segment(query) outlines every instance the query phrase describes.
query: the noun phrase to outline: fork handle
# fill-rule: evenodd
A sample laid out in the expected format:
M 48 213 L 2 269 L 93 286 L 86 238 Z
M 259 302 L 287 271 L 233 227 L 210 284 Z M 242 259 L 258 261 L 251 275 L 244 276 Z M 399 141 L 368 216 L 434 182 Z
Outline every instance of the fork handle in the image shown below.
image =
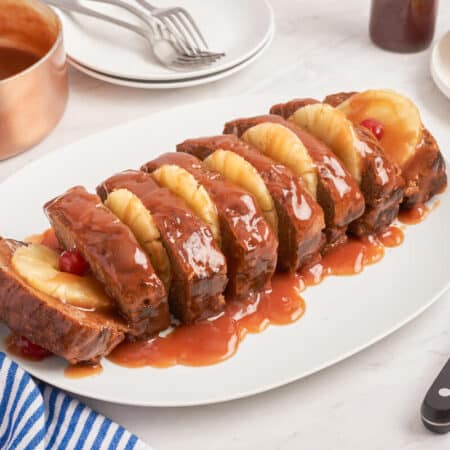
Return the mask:
M 146 0 L 135 0 L 136 2 L 144 8 L 148 10 L 151 13 L 157 9 L 158 9 L 157 7 L 151 4 Z
M 142 29 L 137 26 L 113 17 L 93 10 L 84 6 L 74 3 L 68 3 L 63 0 L 43 0 L 45 4 L 58 8 L 67 12 L 73 12 L 78 13 L 111 23 L 121 27 L 129 30 L 147 39 L 151 39 L 152 37 L 151 33 L 147 33 Z
M 135 16 L 147 25 L 153 28 L 155 23 L 155 19 L 149 14 L 145 13 L 140 9 L 132 6 L 124 1 L 120 0 L 89 0 L 89 1 L 106 4 L 116 6 L 126 10 Z

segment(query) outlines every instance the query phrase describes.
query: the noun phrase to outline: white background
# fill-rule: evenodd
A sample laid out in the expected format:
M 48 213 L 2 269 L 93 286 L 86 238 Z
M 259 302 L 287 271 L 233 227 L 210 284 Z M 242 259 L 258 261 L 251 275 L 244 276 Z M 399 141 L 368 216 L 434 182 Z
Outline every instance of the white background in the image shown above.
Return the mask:
M 307 450 L 342 449 L 388 450 L 393 449 L 450 449 L 450 436 L 435 436 L 425 430 L 419 421 L 419 407 L 425 393 L 433 379 L 449 357 L 450 343 L 449 329 L 450 297 L 448 292 L 438 303 L 413 322 L 369 349 L 327 370 L 285 387 L 252 398 L 211 406 L 176 409 L 144 408 L 118 406 L 86 399 L 89 405 L 129 428 L 158 450 L 214 449 L 303 449 Z M 414 55 L 401 55 L 384 52 L 370 44 L 368 30 L 369 0 L 302 0 L 272 0 L 276 18 L 277 32 L 272 46 L 256 64 L 231 78 L 209 85 L 184 90 L 162 91 L 147 91 L 116 87 L 87 77 L 74 71 L 70 73 L 71 94 L 66 115 L 57 129 L 45 142 L 33 150 L 11 160 L 0 163 L 0 180 L 42 155 L 95 132 L 169 107 L 205 99 L 268 91 L 274 91 L 274 101 L 296 96 L 307 96 L 308 88 L 333 86 L 334 91 L 379 87 L 395 88 L 406 93 L 421 104 L 423 117 L 438 139 L 450 130 L 450 102 L 434 86 L 429 73 L 430 50 Z M 450 1 L 441 0 L 436 38 L 450 27 Z M 450 148 L 442 151 L 450 158 Z

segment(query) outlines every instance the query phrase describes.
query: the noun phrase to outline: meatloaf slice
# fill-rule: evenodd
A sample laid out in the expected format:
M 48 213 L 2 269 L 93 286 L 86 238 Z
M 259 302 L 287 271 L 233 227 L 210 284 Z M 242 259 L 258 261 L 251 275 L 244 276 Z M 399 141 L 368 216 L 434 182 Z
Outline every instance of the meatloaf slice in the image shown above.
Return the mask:
M 97 191 L 99 196 L 105 201 L 109 193 L 119 189 L 127 189 L 139 198 L 143 204 L 150 212 L 159 230 L 163 244 L 168 254 L 173 276 L 169 293 L 169 300 L 172 313 L 182 321 L 187 323 L 215 315 L 223 309 L 225 302 L 222 294 L 225 289 L 227 282 L 225 258 L 218 248 L 208 227 L 201 222 L 192 212 L 183 201 L 166 188 L 160 188 L 149 174 L 139 171 L 129 170 L 113 176 L 98 186 Z
M 349 231 L 358 236 L 380 232 L 384 229 L 396 218 L 403 195 L 404 181 L 401 176 L 399 167 L 388 159 L 377 140 L 370 131 L 359 125 L 353 125 L 358 144 L 357 149 L 361 164 L 361 179 L 359 187 L 363 193 L 366 207 L 364 214 L 349 225 Z M 305 106 L 316 103 L 321 103 L 317 100 L 308 98 L 306 99 L 297 99 L 281 104 L 274 105 L 270 110 L 271 114 L 276 114 L 288 119 L 297 111 Z
M 102 203 L 99 197 L 89 193 L 83 187 L 77 186 L 44 205 L 45 211 L 60 242 L 67 249 L 76 248 L 88 262 L 96 278 L 104 284 L 106 292 L 115 300 L 121 314 L 129 321 L 131 334 L 135 336 L 150 336 L 170 326 L 170 317 L 166 291 L 161 281 L 156 275 L 149 258 L 139 245 L 131 231 L 114 216 Z
M 234 135 L 228 134 L 187 140 L 177 146 L 177 151 L 189 153 L 204 159 L 216 150 L 221 149 L 235 152 L 252 165 L 259 173 L 273 198 L 278 218 L 278 266 L 281 270 L 296 271 L 305 265 L 316 259 L 323 244 L 324 237 L 322 231 L 324 224 L 323 211 L 303 186 L 300 179 L 284 166 L 273 161 Z
M 166 164 L 176 165 L 184 169 L 194 176 L 197 182 L 205 188 L 215 205 L 219 216 L 222 249 L 227 261 L 229 283 L 227 287 L 227 294 L 232 298 L 247 298 L 251 293 L 260 292 L 269 285 L 276 266 L 278 241 L 262 213 L 253 196 L 238 186 L 226 180 L 217 172 L 210 170 L 195 156 L 184 153 L 166 153 L 142 166 L 141 170 L 151 173 L 158 168 Z
M 401 169 L 401 174 L 405 181 L 405 185 L 401 207 L 405 209 L 412 208 L 414 205 L 426 202 L 434 196 L 444 191 L 447 186 L 447 178 L 445 161 L 437 143 L 435 139 L 428 129 L 422 125 L 422 139 L 416 149 L 415 155 Z M 358 92 L 343 92 L 329 95 L 323 101 L 333 106 L 338 106 L 352 96 Z
M 412 208 L 414 205 L 426 202 L 434 196 L 444 191 L 447 186 L 447 178 L 445 161 L 436 141 L 432 134 L 424 127 L 422 131 L 422 140 L 418 147 L 415 154 L 412 158 L 402 169 L 402 173 L 406 183 L 405 193 L 401 207 L 407 209 Z
M 355 181 L 347 170 L 326 145 L 305 131 L 279 116 L 275 115 L 263 115 L 255 117 L 239 119 L 225 123 L 224 134 L 234 134 L 240 137 L 250 128 L 263 123 L 273 123 L 282 125 L 294 133 L 304 145 L 316 167 L 318 180 L 316 200 L 323 209 L 325 218 L 328 247 L 345 239 L 345 232 L 349 224 L 364 213 L 364 199 Z
M 106 355 L 124 339 L 127 328 L 126 323 L 113 313 L 88 311 L 76 307 L 40 292 L 28 285 L 16 274 L 11 265 L 11 260 L 14 253 L 18 248 L 26 244 L 19 242 L 0 238 L 0 318 L 14 333 L 24 336 L 34 343 L 65 359 L 72 364 L 83 362 L 95 362 Z

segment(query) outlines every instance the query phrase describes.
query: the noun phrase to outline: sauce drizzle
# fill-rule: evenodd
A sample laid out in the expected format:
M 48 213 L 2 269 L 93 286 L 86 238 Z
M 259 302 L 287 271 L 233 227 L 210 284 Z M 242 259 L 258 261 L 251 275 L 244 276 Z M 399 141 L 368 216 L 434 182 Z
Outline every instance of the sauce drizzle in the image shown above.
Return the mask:
M 427 205 L 420 203 L 413 206 L 412 208 L 399 211 L 398 220 L 402 223 L 410 225 L 417 224 L 423 221 L 427 216 L 430 210 Z
M 361 272 L 365 266 L 378 262 L 384 255 L 384 245 L 391 247 L 398 245 L 403 241 L 403 231 L 396 227 L 391 227 L 378 237 L 372 236 L 360 239 L 349 238 L 347 242 L 329 251 L 320 262 L 302 270 L 300 274 L 275 274 L 272 280 L 272 291 L 243 301 L 229 301 L 223 314 L 212 320 L 207 320 L 191 325 L 181 325 L 174 328 L 170 333 L 147 342 L 123 342 L 107 357 L 114 363 L 127 367 L 139 367 L 148 366 L 160 368 L 177 365 L 194 366 L 212 365 L 223 361 L 234 355 L 247 334 L 254 334 L 262 332 L 270 325 L 284 325 L 293 323 L 300 319 L 306 310 L 305 302 L 300 294 L 306 287 L 320 283 L 328 275 L 353 275 Z
M 103 368 L 101 364 L 73 364 L 75 365 L 70 365 L 65 369 L 64 374 L 67 378 L 78 379 L 98 375 L 103 372 Z
M 383 258 L 386 247 L 394 247 L 400 245 L 404 238 L 403 231 L 394 225 L 378 235 L 361 238 L 350 238 L 344 243 L 332 249 L 317 263 L 305 268 L 298 274 L 276 273 L 272 279 L 272 287 L 270 291 L 241 301 L 228 301 L 225 311 L 215 318 L 188 325 L 178 325 L 149 341 L 125 341 L 113 350 L 108 359 L 114 363 L 131 368 L 149 366 L 157 368 L 164 368 L 177 365 L 194 366 L 204 366 L 219 363 L 228 359 L 234 355 L 247 334 L 254 334 L 262 332 L 270 325 L 284 325 L 296 322 L 303 316 L 306 306 L 301 294 L 308 286 L 316 285 L 329 275 L 344 276 L 358 274 L 368 265 L 374 264 Z M 102 370 L 102 366 L 76 365 L 67 367 L 64 374 L 71 379 L 100 374 Z M 40 236 L 34 236 L 31 240 L 54 248 L 58 247 L 56 237 L 51 229 Z
M 224 312 L 214 320 L 206 320 L 190 325 L 181 325 L 174 328 L 170 334 L 145 342 L 140 341 L 123 343 L 116 347 L 108 358 L 114 363 L 128 367 L 138 367 L 149 366 L 162 368 L 176 365 L 201 366 L 216 364 L 229 358 L 235 354 L 240 344 L 248 333 L 258 333 L 266 329 L 269 324 L 283 325 L 295 322 L 302 316 L 305 310 L 305 304 L 300 294 L 302 287 L 301 279 L 298 275 L 276 274 L 273 278 L 271 292 L 253 297 L 243 301 L 232 301 L 228 303 Z

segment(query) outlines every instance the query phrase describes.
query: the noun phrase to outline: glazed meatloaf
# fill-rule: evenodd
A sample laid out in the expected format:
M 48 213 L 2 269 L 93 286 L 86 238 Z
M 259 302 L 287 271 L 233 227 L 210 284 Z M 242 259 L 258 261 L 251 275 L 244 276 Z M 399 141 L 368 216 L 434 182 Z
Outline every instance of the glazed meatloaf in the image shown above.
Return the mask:
M 113 176 L 98 186 L 97 192 L 104 202 L 109 194 L 118 189 L 126 189 L 136 195 L 150 212 L 159 230 L 171 264 L 172 278 L 169 294 L 171 312 L 180 320 L 187 323 L 215 315 L 223 309 L 225 302 L 223 295 L 227 282 L 227 268 L 225 258 L 217 246 L 208 227 L 201 222 L 192 212 L 183 201 L 166 188 L 160 188 L 149 174 L 139 171 L 129 170 Z
M 228 298 L 246 298 L 253 292 L 259 292 L 268 286 L 276 267 L 278 241 L 265 219 L 253 196 L 236 185 L 229 182 L 218 173 L 207 169 L 200 160 L 194 156 L 186 153 L 166 153 L 142 166 L 142 170 L 150 173 L 166 164 L 179 166 L 187 171 L 206 189 L 217 209 L 220 223 L 221 247 L 227 261 L 229 283 L 227 287 Z
M 250 129 L 260 124 L 269 123 L 278 124 L 292 132 L 300 141 L 306 149 L 315 167 L 317 180 L 316 200 L 323 209 L 325 218 L 328 247 L 338 243 L 345 239 L 345 232 L 349 224 L 363 214 L 365 205 L 361 191 L 349 173 L 327 146 L 305 131 L 277 115 L 263 115 L 258 117 L 240 119 L 228 122 L 224 128 L 224 134 L 234 134 L 240 137 Z M 274 139 L 275 146 L 280 142 Z
M 317 258 L 324 242 L 324 236 L 322 232 L 325 225 L 322 210 L 303 186 L 300 179 L 284 166 L 275 162 L 232 134 L 186 140 L 177 146 L 177 151 L 189 153 L 194 155 L 201 159 L 205 159 L 216 150 L 221 149 L 235 152 L 252 165 L 259 173 L 273 198 L 278 219 L 278 234 L 279 238 L 278 255 L 278 266 L 280 270 L 286 270 L 294 272 Z
M 149 258 L 139 245 L 131 231 L 116 218 L 102 203 L 99 197 L 89 193 L 82 187 L 75 187 L 45 205 L 45 211 L 60 242 L 67 249 L 76 248 L 89 264 L 96 278 L 104 284 L 106 292 L 115 300 L 121 314 L 129 321 L 131 334 L 144 337 L 153 335 L 169 326 L 170 317 L 166 291 L 161 281 L 156 275 Z
M 32 342 L 66 359 L 69 363 L 74 364 L 81 362 L 95 362 L 108 353 L 124 339 L 127 328 L 127 324 L 111 311 L 87 311 L 76 307 L 38 291 L 30 286 L 17 275 L 11 266 L 11 260 L 16 250 L 26 244 L 19 242 L 0 238 L 0 320 L 6 324 L 12 331 L 27 338 Z
M 447 185 L 446 164 L 435 138 L 422 123 L 422 138 L 415 150 L 415 154 L 405 165 L 400 167 L 402 175 L 405 181 L 405 185 L 404 194 L 401 207 L 407 209 L 412 207 L 417 204 L 423 203 L 427 201 L 435 195 L 444 191 Z M 323 101 L 333 106 L 339 106 L 358 92 L 342 92 L 327 96 Z
M 356 153 L 352 159 L 358 158 L 360 167 L 359 186 L 364 196 L 365 204 L 365 213 L 349 225 L 349 232 L 359 236 L 383 231 L 397 216 L 400 203 L 403 197 L 404 187 L 404 181 L 397 166 L 387 158 L 378 141 L 369 130 L 359 125 L 353 125 L 348 122 L 348 126 L 354 129 L 353 142 L 347 141 L 347 153 Z M 320 118 L 314 118 L 307 124 L 304 116 L 296 114 L 300 109 L 312 104 L 321 104 L 315 99 L 308 98 L 306 99 L 296 99 L 283 104 L 274 105 L 269 112 L 281 116 L 304 128 L 313 134 Z M 328 143 L 330 148 L 338 157 L 339 150 L 343 149 L 334 148 L 332 143 Z M 334 142 L 336 146 L 342 145 L 343 140 L 336 142 L 337 138 Z M 321 129 L 316 137 L 320 139 Z M 334 110 L 335 114 L 342 114 Z M 328 133 L 328 138 L 333 134 Z M 327 120 L 333 120 L 333 116 Z M 346 167 L 350 171 L 352 167 Z M 319 110 L 319 114 L 324 112 Z M 343 164 L 346 160 L 342 159 Z

